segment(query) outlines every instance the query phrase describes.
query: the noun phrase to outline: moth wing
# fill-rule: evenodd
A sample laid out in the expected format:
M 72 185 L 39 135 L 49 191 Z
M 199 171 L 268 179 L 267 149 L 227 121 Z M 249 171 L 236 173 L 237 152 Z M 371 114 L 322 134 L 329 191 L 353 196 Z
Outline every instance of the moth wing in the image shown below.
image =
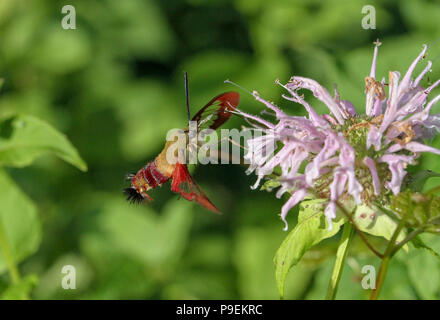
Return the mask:
M 215 206 L 207 197 L 200 188 L 194 181 L 191 177 L 188 170 L 186 165 L 179 163 L 177 163 L 173 172 L 172 178 L 171 191 L 178 193 L 187 200 L 192 201 L 196 201 L 204 207 L 209 210 L 216 213 L 222 213 Z
M 228 111 L 234 110 L 237 106 L 239 104 L 240 96 L 237 92 L 226 92 L 215 97 L 210 101 L 202 108 L 199 111 L 192 119 L 192 121 L 197 121 L 200 129 L 207 129 L 207 128 L 215 130 L 228 120 L 232 114 Z

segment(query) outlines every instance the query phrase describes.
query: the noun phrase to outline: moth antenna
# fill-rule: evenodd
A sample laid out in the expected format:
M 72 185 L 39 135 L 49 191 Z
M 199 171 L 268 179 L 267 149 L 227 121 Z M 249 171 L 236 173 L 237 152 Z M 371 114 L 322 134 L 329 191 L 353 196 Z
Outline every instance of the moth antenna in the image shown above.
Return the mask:
M 191 119 L 190 114 L 189 95 L 188 79 L 188 75 L 186 71 L 185 70 L 184 75 L 185 91 L 186 103 L 187 111 L 188 121 L 192 120 Z
M 233 85 L 248 93 L 253 96 L 252 92 L 245 88 L 240 85 L 236 84 L 238 83 L 233 82 L 228 79 L 227 78 L 224 82 L 224 83 L 228 83 Z

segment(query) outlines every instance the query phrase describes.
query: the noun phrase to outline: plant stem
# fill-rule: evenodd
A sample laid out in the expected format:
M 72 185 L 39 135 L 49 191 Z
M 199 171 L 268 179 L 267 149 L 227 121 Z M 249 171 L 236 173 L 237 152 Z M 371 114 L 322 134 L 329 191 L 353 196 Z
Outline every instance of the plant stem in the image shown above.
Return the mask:
M 375 289 L 372 292 L 371 297 L 370 295 L 370 300 L 377 300 L 381 291 L 386 275 L 391 257 L 390 256 L 386 256 L 382 259 L 381 263 Z
M 353 233 L 353 228 L 350 222 L 344 224 L 343 231 L 341 238 L 336 255 L 336 259 L 334 265 L 333 270 L 328 288 L 326 299 L 329 300 L 334 300 L 336 296 L 337 291 L 339 282 L 342 274 L 345 259 L 347 255 L 349 244 L 351 240 Z
M 8 242 L 5 235 L 2 221 L 0 216 L 0 248 L 6 261 L 10 274 L 12 282 L 12 283 L 17 284 L 20 280 L 20 275 L 16 264 L 13 257 L 10 252 Z
M 376 283 L 376 286 L 371 295 L 369 300 L 377 300 L 381 291 L 387 272 L 390 260 L 395 253 L 394 249 L 396 246 L 396 241 L 405 224 L 406 220 L 404 217 L 400 222 L 393 234 L 389 242 L 382 259 Z
M 415 237 L 424 231 L 424 230 L 425 229 L 421 228 L 413 231 L 403 240 L 396 245 L 391 252 L 391 257 L 400 249 L 407 243 L 413 239 Z

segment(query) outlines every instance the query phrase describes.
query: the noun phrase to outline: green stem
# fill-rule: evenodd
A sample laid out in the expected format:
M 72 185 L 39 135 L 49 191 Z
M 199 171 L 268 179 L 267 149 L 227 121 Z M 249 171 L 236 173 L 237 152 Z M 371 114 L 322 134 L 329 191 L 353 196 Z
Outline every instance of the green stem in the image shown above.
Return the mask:
M 388 254 L 388 256 L 386 256 L 382 259 L 379 271 L 378 277 L 376 283 L 376 287 L 372 292 L 371 297 L 370 295 L 370 300 L 377 300 L 381 291 L 387 272 L 389 264 L 391 258 Z
M 351 223 L 346 223 L 343 228 L 343 232 L 341 238 L 336 255 L 336 259 L 334 265 L 333 270 L 328 288 L 326 299 L 329 300 L 334 300 L 336 296 L 337 291 L 339 282 L 342 274 L 345 259 L 347 255 L 349 244 L 351 240 L 353 233 L 353 228 Z
M 12 283 L 17 284 L 20 280 L 20 275 L 17 266 L 11 253 L 9 249 L 9 245 L 4 232 L 4 229 L 2 221 L 0 216 L 0 248 L 6 261 L 10 274 L 12 281 Z
M 370 300 L 377 300 L 382 289 L 383 284 L 386 276 L 390 260 L 395 252 L 394 249 L 396 246 L 396 241 L 406 222 L 405 216 L 400 222 L 393 234 L 389 242 L 382 259 L 377 279 L 375 288 L 372 292 L 371 297 L 370 295 Z
M 422 228 L 418 229 L 417 229 L 412 232 L 403 240 L 396 245 L 391 252 L 391 257 L 400 249 L 407 243 L 425 230 Z

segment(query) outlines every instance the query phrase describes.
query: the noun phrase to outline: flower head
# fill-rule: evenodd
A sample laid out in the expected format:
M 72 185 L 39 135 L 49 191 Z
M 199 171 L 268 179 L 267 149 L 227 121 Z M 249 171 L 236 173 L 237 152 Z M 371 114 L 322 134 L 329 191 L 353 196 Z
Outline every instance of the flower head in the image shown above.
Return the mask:
M 435 132 L 440 130 L 440 114 L 430 115 L 431 109 L 440 98 L 440 94 L 427 102 L 429 93 L 439 84 L 440 80 L 425 89 L 419 83 L 430 69 L 432 64 L 429 60 L 425 69 L 414 78 L 413 73 L 416 66 L 425 55 L 426 45 L 401 79 L 399 72 L 389 72 L 388 84 L 376 79 L 376 62 L 380 43 L 376 42 L 370 75 L 365 78 L 365 114 L 358 114 L 352 103 L 341 99 L 336 86 L 333 96 L 315 80 L 294 75 L 286 85 L 276 82 L 287 90 L 282 98 L 302 105 L 308 113 L 308 117 L 290 116 L 273 104 L 263 99 L 254 90 L 253 97 L 275 113 L 276 121 L 272 123 L 259 117 L 238 111 L 265 134 L 247 141 L 249 148 L 245 158 L 250 164 L 247 173 L 256 172 L 258 178 L 254 188 L 278 166 L 281 170 L 279 177 L 280 187 L 276 195 L 280 198 L 285 192 L 290 192 L 290 197 L 281 209 L 281 217 L 287 227 L 286 216 L 290 209 L 300 202 L 311 192 L 329 201 L 324 210 L 331 229 L 331 222 L 336 216 L 337 201 L 349 201 L 359 204 L 382 200 L 390 193 L 396 194 L 400 192 L 408 165 L 413 165 L 422 151 L 440 154 L 439 150 L 424 144 L 423 139 L 432 138 Z M 328 114 L 319 115 L 302 96 L 299 90 L 308 90 L 330 110 Z M 280 147 L 275 151 L 276 147 L 279 143 Z M 388 95 L 385 89 L 388 85 Z

